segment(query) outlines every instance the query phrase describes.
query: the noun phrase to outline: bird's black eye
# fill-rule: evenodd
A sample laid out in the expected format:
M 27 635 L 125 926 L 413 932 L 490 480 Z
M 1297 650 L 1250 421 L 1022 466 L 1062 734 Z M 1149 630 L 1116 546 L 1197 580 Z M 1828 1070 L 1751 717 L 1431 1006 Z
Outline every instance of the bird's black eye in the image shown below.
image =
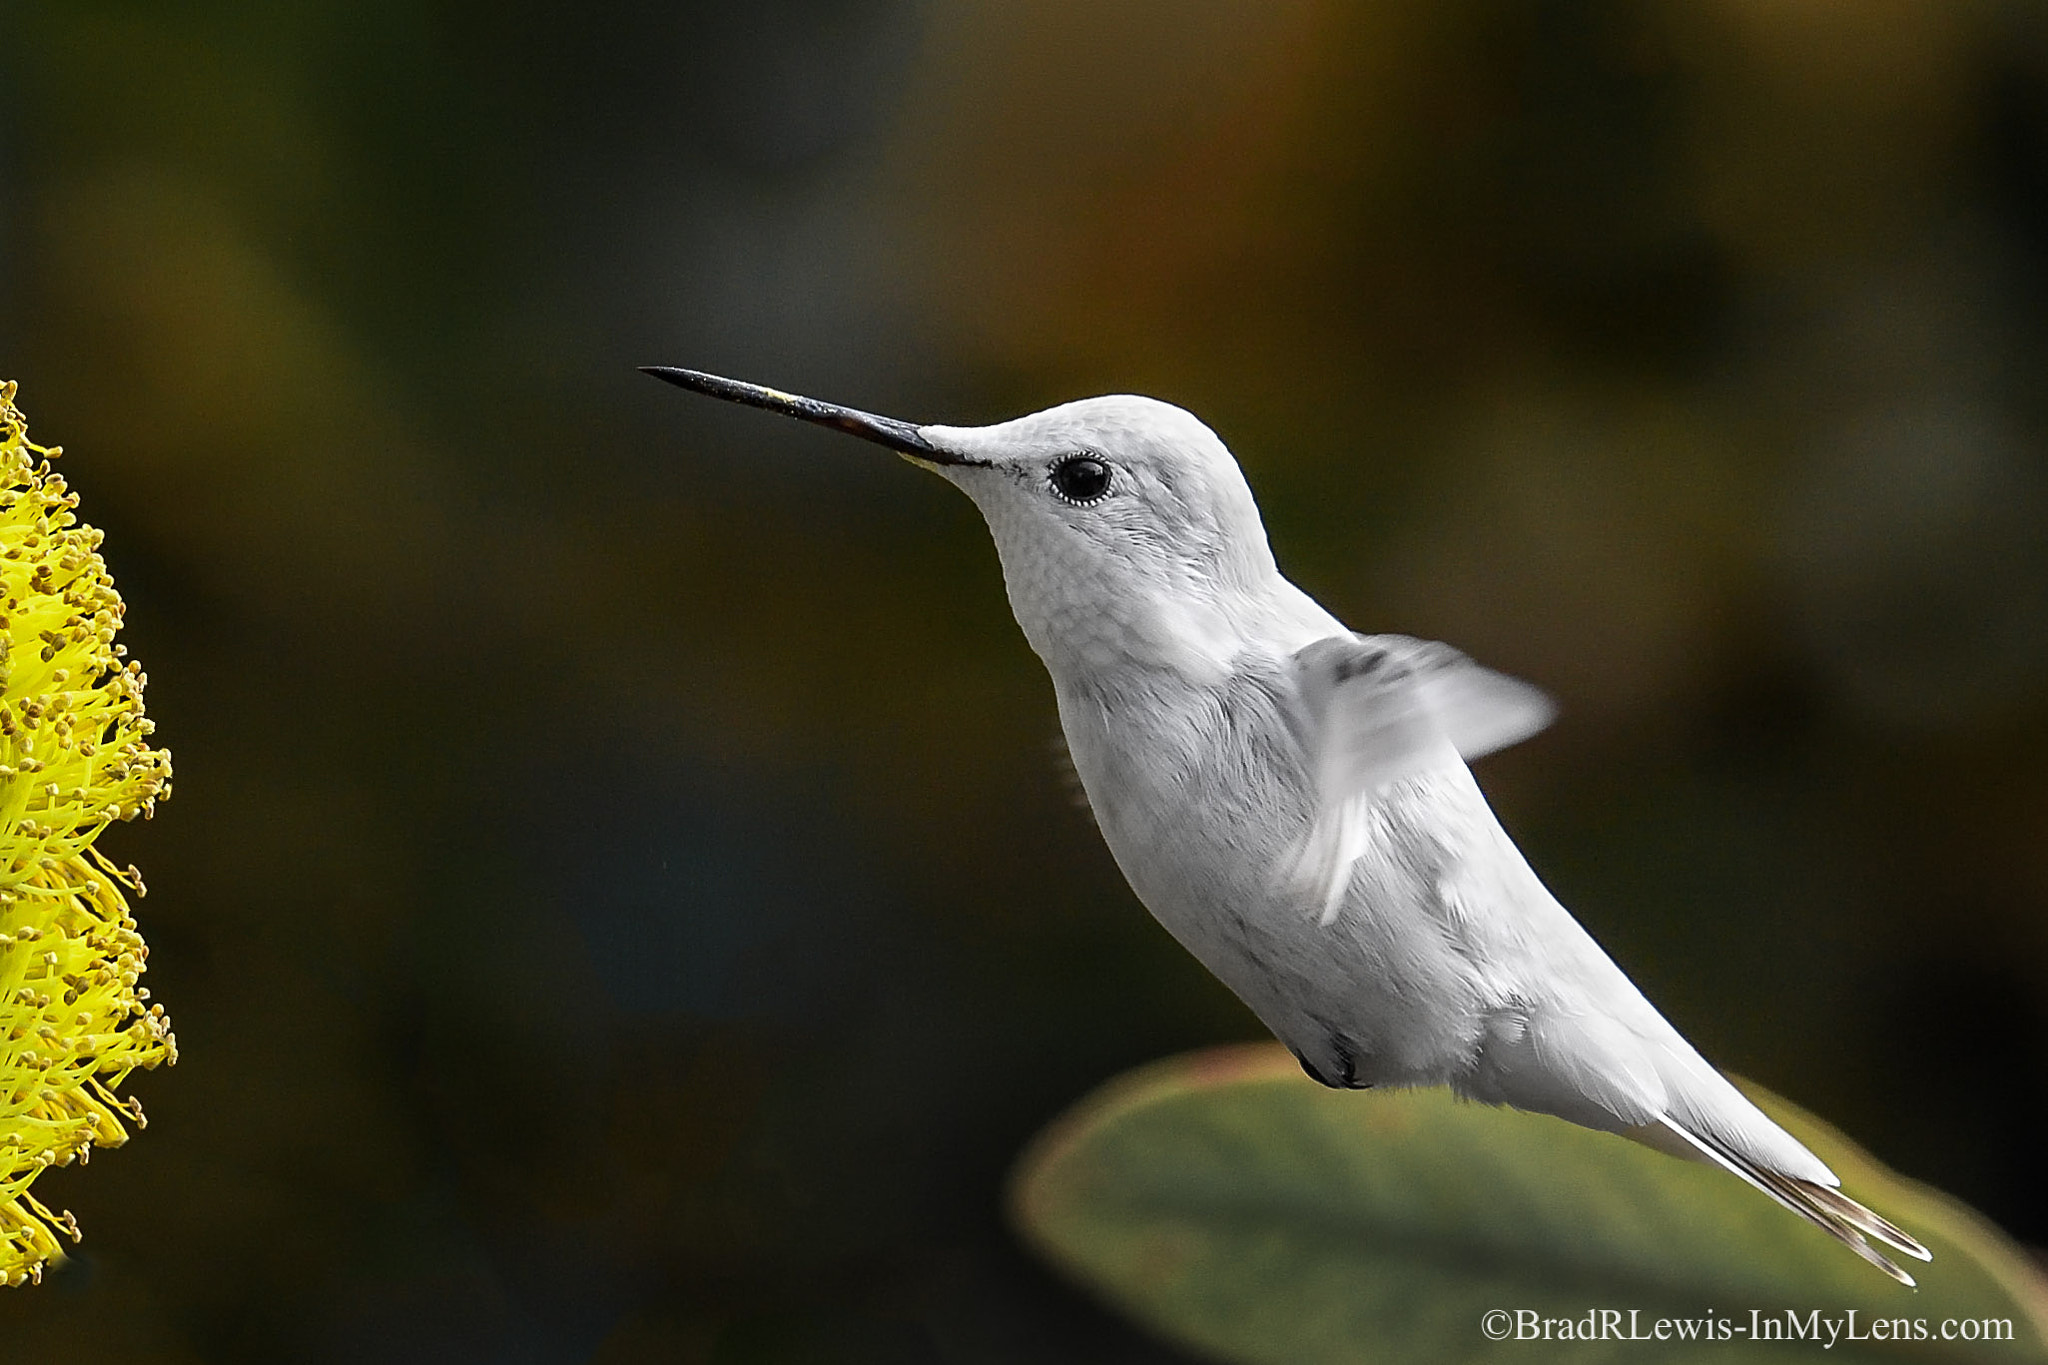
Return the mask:
M 1062 458 L 1051 468 L 1050 479 L 1054 492 L 1065 501 L 1078 505 L 1085 505 L 1101 499 L 1109 490 L 1112 480 L 1112 470 L 1106 462 L 1090 456 L 1076 455 Z

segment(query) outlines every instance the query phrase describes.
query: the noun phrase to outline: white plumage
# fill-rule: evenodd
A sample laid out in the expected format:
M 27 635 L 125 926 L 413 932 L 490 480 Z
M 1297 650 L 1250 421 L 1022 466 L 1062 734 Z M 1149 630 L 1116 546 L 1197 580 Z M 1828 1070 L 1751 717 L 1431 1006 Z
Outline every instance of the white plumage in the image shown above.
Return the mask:
M 1702 1060 L 1545 888 L 1495 818 L 1465 764 L 1547 725 L 1552 706 L 1537 688 L 1483 668 L 1447 646 L 1394 635 L 1357 636 L 1278 573 L 1252 495 L 1228 449 L 1191 414 L 1150 398 L 1091 398 L 991 427 L 914 426 L 689 371 L 659 369 L 655 374 L 685 387 L 815 420 L 888 445 L 951 480 L 976 502 L 994 535 L 1015 617 L 1050 672 L 1072 761 L 1107 842 L 1133 890 L 1164 926 L 1249 1005 L 1318 1082 L 1339 1087 L 1446 1085 L 1470 1099 L 1544 1113 L 1722 1167 L 1821 1227 L 1897 1280 L 1913 1284 L 1884 1249 L 1927 1259 L 1919 1243 L 1838 1191 L 1834 1173 Z

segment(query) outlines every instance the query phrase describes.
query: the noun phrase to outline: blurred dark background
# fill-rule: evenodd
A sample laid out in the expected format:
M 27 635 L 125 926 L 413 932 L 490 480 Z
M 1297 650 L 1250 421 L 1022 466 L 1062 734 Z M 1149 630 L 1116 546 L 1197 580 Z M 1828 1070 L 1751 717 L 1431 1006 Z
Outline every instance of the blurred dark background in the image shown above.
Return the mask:
M 1034 1265 L 1003 1229 L 1001 1179 L 1029 1134 L 1106 1076 L 1167 1053 L 1259 1030 L 1141 911 L 1057 777 L 1050 690 L 1008 618 L 993 555 L 965 499 L 866 446 L 664 389 L 635 365 L 699 365 L 923 421 L 988 422 L 1092 392 L 1143 391 L 1197 410 L 1246 463 L 1285 567 L 1357 627 L 1443 637 L 1560 695 L 1564 721 L 1481 774 L 1539 870 L 1702 1050 L 1839 1122 L 1892 1164 L 1965 1197 L 2026 1242 L 2048 1243 L 2048 433 L 2048 8 L 1989 0 L 1717 0 L 1713 3 L 753 0 L 746 4 L 18 0 L 0 7 L 0 369 L 103 528 L 178 789 L 156 821 L 109 837 L 153 887 L 139 911 L 185 1060 L 133 1083 L 154 1122 L 130 1147 L 38 1184 L 88 1235 L 53 1284 L 0 1294 L 6 1357 L 73 1362 L 1177 1361 Z

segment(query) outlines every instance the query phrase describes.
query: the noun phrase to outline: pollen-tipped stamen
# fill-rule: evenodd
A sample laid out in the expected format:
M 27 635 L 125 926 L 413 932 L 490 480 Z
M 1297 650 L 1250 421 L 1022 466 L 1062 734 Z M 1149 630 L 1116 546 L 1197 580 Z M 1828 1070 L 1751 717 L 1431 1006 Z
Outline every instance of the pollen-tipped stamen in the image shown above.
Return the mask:
M 115 1093 L 130 1071 L 176 1061 L 176 1045 L 164 1012 L 137 983 L 149 956 L 123 893 L 143 894 L 139 877 L 108 864 L 93 844 L 110 822 L 148 816 L 170 792 L 170 754 L 148 744 L 151 727 L 143 712 L 144 674 L 115 641 L 125 610 L 98 551 L 101 533 L 76 521 L 77 498 L 49 465 L 62 450 L 29 443 L 12 383 L 0 383 L 0 687 L 0 1282 L 39 1281 L 45 1264 L 62 1256 L 58 1231 L 76 1241 L 80 1230 L 69 1212 L 52 1212 L 29 1189 L 44 1169 L 86 1160 L 94 1146 L 116 1146 L 144 1122 L 139 1104 Z

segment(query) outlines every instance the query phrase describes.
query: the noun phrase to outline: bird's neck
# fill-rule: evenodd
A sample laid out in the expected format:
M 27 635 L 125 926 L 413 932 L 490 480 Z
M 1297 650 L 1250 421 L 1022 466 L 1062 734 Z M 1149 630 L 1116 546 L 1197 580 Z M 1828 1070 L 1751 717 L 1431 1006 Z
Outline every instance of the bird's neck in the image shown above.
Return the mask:
M 1219 686 L 1239 669 L 1247 654 L 1261 659 L 1288 654 L 1313 640 L 1343 630 L 1335 620 L 1276 572 L 1270 581 L 1193 593 L 1158 590 L 1106 594 L 1084 601 L 1012 602 L 1027 638 L 1061 687 L 1091 691 L 1157 688 L 1162 685 L 1202 688 Z

